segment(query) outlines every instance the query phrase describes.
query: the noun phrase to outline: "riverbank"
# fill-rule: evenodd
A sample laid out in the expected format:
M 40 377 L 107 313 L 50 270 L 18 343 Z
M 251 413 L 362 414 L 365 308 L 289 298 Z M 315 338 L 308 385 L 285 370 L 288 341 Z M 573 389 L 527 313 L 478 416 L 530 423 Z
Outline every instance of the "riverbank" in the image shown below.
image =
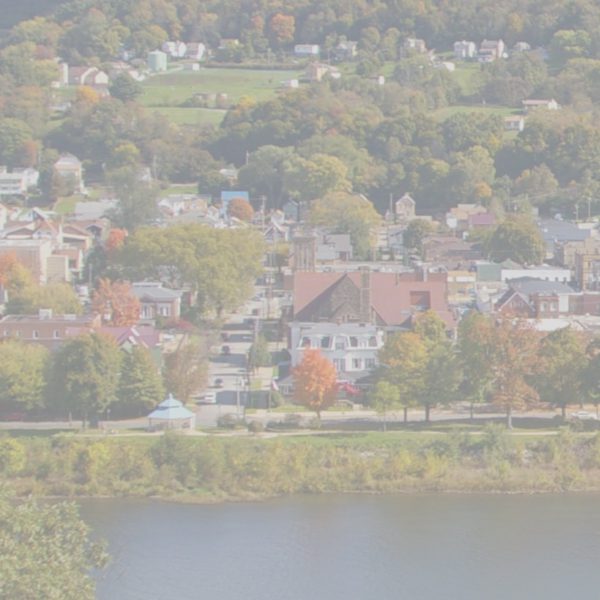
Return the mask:
M 458 430 L 434 435 L 405 432 L 336 434 L 268 439 L 259 437 L 190 437 L 174 434 L 148 438 L 90 438 L 67 435 L 0 437 L 0 473 L 20 495 L 67 497 L 97 496 L 108 497 L 152 497 L 189 502 L 211 503 L 230 501 L 254 501 L 277 496 L 301 493 L 409 493 L 422 492 L 533 493 L 575 491 L 600 491 L 600 434 L 575 433 L 566 429 L 553 436 L 512 436 L 499 426 L 490 426 L 477 433 Z

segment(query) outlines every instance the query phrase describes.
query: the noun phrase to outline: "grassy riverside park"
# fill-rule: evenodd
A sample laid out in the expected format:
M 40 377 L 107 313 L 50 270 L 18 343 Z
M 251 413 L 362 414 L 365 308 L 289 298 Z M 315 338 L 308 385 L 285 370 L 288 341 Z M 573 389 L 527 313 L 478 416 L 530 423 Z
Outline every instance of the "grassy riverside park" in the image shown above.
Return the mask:
M 489 425 L 476 432 L 458 428 L 445 433 L 403 432 L 327 433 L 268 437 L 264 434 L 190 436 L 173 433 L 136 436 L 90 436 L 73 433 L 5 434 L 0 437 L 0 481 L 7 483 L 21 496 L 62 497 L 95 496 L 118 497 L 151 497 L 198 502 L 254 500 L 297 493 L 400 493 L 422 492 L 535 493 L 573 491 L 600 491 L 600 433 L 577 433 L 565 428 L 544 435 L 510 434 L 500 425 Z

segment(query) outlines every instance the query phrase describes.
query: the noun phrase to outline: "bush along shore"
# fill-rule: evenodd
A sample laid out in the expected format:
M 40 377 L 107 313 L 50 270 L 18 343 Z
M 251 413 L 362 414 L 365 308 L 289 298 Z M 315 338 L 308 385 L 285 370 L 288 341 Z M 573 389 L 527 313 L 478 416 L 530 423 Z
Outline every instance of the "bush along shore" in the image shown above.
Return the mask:
M 575 433 L 565 429 L 554 435 L 532 436 L 512 436 L 498 426 L 490 426 L 477 434 L 455 431 L 440 435 L 387 433 L 343 434 L 265 439 L 257 437 L 242 438 L 188 437 L 171 433 L 151 438 L 81 438 L 64 435 L 48 437 L 0 437 L 0 469 L 3 480 L 21 496 L 30 495 L 53 497 L 107 496 L 157 497 L 202 502 L 251 500 L 297 493 L 367 492 L 372 493 L 443 491 L 447 492 L 532 493 L 566 491 L 600 491 L 600 434 Z

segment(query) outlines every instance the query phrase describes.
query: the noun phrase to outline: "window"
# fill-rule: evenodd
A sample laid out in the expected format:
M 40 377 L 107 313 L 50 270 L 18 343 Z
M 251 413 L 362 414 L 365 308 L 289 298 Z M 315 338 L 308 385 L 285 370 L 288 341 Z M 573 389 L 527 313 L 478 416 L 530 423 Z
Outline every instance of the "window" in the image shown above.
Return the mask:
M 369 347 L 376 348 L 377 346 L 377 340 L 376 336 L 371 336 L 369 339 Z
M 345 370 L 345 359 L 334 359 L 334 365 L 337 371 L 340 372 L 344 372 Z
M 169 305 L 165 305 L 163 306 L 159 306 L 159 314 L 160 316 L 169 317 L 171 313 Z
M 335 342 L 335 349 L 338 350 L 344 350 L 346 346 L 344 337 L 336 337 Z
M 352 366 L 353 370 L 361 370 L 362 368 L 363 361 L 359 358 L 353 358 L 352 361 Z
M 376 365 L 376 363 L 375 359 L 371 358 L 367 358 L 366 360 L 365 358 L 365 369 L 370 370 L 370 369 L 374 369 Z
M 151 318 L 152 316 L 152 310 L 150 306 L 148 305 L 143 305 L 142 308 L 141 314 L 142 318 Z
M 331 340 L 330 336 L 324 336 L 323 338 L 322 336 L 320 343 L 320 347 L 326 349 L 330 348 Z
M 302 337 L 300 345 L 300 347 L 305 348 L 310 348 L 311 346 L 310 338 L 306 337 Z
M 350 347 L 355 348 L 359 347 L 358 346 L 358 338 L 354 336 L 349 337 Z
M 38 339 L 39 337 L 39 332 L 37 330 L 33 330 L 32 334 L 32 338 L 34 339 Z
M 418 310 L 427 310 L 431 308 L 430 293 L 427 291 L 411 291 L 409 295 L 410 299 L 410 305 Z
M 54 339 L 58 339 L 60 337 L 60 333 L 59 330 L 54 330 L 53 333 L 53 337 Z

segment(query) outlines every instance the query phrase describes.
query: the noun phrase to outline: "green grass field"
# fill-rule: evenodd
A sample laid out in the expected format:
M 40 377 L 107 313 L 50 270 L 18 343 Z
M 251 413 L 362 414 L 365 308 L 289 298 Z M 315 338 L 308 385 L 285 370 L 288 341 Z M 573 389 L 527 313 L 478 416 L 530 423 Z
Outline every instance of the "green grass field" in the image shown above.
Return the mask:
M 284 80 L 298 78 L 300 71 L 206 68 L 196 72 L 178 71 L 155 76 L 144 82 L 144 92 L 140 99 L 141 103 L 165 115 L 174 122 L 180 124 L 220 124 L 225 114 L 223 110 L 181 107 L 182 103 L 197 93 L 227 93 L 229 102 L 235 103 L 244 95 L 259 101 L 268 99 L 275 96 L 276 91 Z
M 437 120 L 442 121 L 455 114 L 460 113 L 472 113 L 474 112 L 488 114 L 495 114 L 503 117 L 520 113 L 519 109 L 514 109 L 507 107 L 491 105 L 456 105 L 446 107 L 433 111 L 433 115 Z

